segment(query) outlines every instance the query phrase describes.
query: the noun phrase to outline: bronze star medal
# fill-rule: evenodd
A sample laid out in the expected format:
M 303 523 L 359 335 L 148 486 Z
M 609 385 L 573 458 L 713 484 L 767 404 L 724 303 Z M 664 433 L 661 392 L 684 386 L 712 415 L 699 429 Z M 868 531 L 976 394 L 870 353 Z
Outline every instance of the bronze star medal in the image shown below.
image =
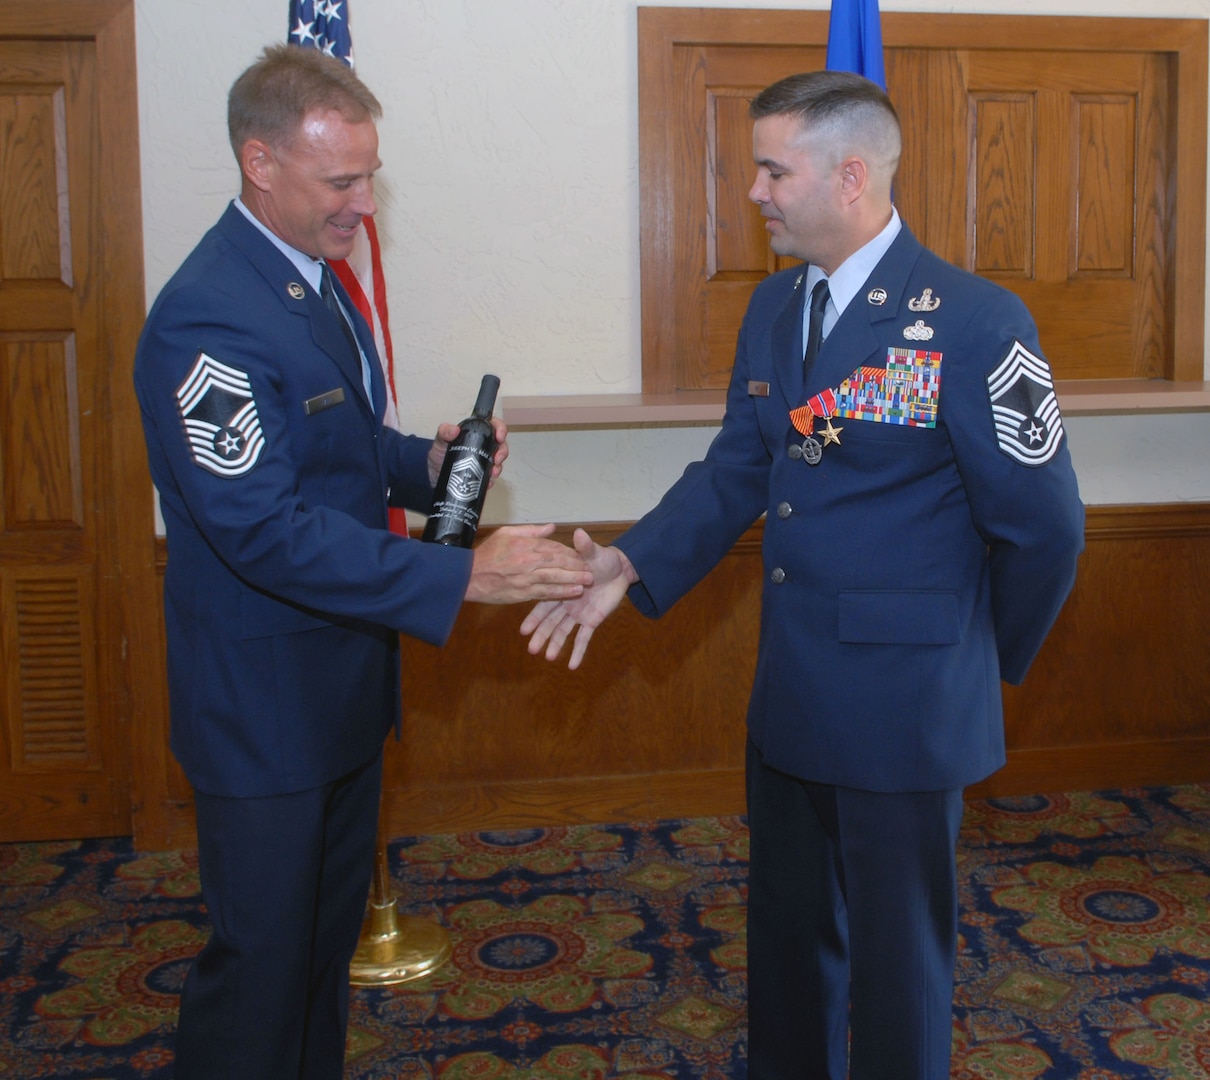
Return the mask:
M 826 427 L 820 432 L 823 442 L 823 447 L 833 443 L 838 445 L 842 444 L 838 434 L 845 429 L 842 427 L 833 427 L 831 416 L 826 419 Z

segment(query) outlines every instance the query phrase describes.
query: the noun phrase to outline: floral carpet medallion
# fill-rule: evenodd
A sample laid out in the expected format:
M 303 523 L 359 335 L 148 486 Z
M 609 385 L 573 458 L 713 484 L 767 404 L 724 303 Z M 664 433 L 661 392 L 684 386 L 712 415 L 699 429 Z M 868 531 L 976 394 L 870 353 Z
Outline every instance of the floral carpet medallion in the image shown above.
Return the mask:
M 965 1079 L 1046 1077 L 1103 1080 L 1137 1077 L 1209 1080 L 1210 1013 L 1205 1005 L 1210 979 L 1210 786 L 1015 800 L 978 800 L 967 807 L 960 844 L 961 933 L 957 974 L 953 1076 Z
M 640 823 L 624 828 L 560 829 L 426 839 L 391 850 L 401 863 L 399 890 L 412 914 L 429 914 L 449 929 L 453 956 L 442 969 L 414 983 L 359 994 L 351 1019 L 364 1051 L 351 1047 L 350 1075 L 372 1077 L 509 1078 L 615 1077 L 728 1079 L 745 1074 L 743 892 L 746 876 L 746 826 L 737 818 L 697 823 Z M 385 1028 L 403 1015 L 425 1025 L 408 1056 L 400 1056 L 398 1036 Z
M 742 817 L 685 821 L 522 830 L 400 840 L 389 846 L 390 868 L 401 911 L 440 922 L 449 933 L 453 954 L 441 969 L 407 984 L 352 992 L 347 1080 L 742 1080 L 747 1075 L 746 976 L 747 829 Z M 968 802 L 959 847 L 960 934 L 954 1005 L 952 1077 L 958 1080 L 1210 1080 L 1210 785 Z M 183 973 L 206 936 L 194 853 L 135 854 L 125 840 L 0 845 L 0 1078 L 60 1077 L 81 1080 L 166 1080 L 172 1075 L 172 1036 Z
M 981 832 L 990 840 L 1001 843 L 1032 843 L 1044 834 L 1057 835 L 1086 839 L 1111 834 L 1129 824 L 1131 809 L 1121 801 L 1104 798 L 1093 793 L 1070 794 L 1003 797 L 969 802 L 964 817 L 964 829 Z
M 650 955 L 625 947 L 624 942 L 644 929 L 642 920 L 631 914 L 593 913 L 587 900 L 551 894 L 517 911 L 488 900 L 466 902 L 448 910 L 445 921 L 455 940 L 451 962 L 430 981 L 446 988 L 440 1007 L 451 1017 L 461 1020 L 483 1020 L 515 1002 L 526 1002 L 552 1013 L 570 1013 L 589 1007 L 608 985 L 648 975 L 653 965 Z
M 1204 1000 L 1196 1000 L 1177 994 L 1162 994 L 1146 999 L 1140 1007 L 1151 1023 L 1145 1028 L 1115 1034 L 1110 1041 L 1114 1052 L 1124 1061 L 1136 1063 L 1173 1076 L 1210 1077 L 1210 1012 Z
M 40 997 L 35 1006 L 38 1015 L 47 1019 L 79 1021 L 76 1039 L 97 1046 L 120 1046 L 156 1030 L 165 1030 L 174 1025 L 181 986 L 193 957 L 205 942 L 206 933 L 184 922 L 169 919 L 139 927 L 128 938 L 120 937 L 72 952 L 59 964 L 59 970 L 73 977 L 65 987 Z
M 1210 878 L 1199 872 L 1154 870 L 1142 859 L 1107 856 L 1085 870 L 1047 862 L 1034 863 L 1025 870 L 1026 883 L 991 891 L 994 904 L 1025 913 L 1030 917 L 1017 931 L 1031 943 L 1046 948 L 1079 945 L 1086 949 L 1091 959 L 1110 965 L 1136 966 L 1150 964 L 1158 951 L 1210 960 L 1210 928 L 1207 924 L 1207 895 L 1210 891 Z

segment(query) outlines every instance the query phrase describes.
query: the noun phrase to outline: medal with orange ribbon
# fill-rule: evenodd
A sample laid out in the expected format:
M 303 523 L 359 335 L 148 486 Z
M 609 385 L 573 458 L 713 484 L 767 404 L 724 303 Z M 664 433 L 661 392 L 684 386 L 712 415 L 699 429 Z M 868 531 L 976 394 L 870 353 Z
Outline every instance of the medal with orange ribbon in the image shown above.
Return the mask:
M 810 465 L 818 465 L 822 459 L 823 447 L 832 444 L 840 445 L 839 433 L 844 428 L 834 426 L 831 419 L 837 404 L 835 390 L 828 389 L 814 396 L 804 405 L 790 411 L 789 416 L 792 424 L 797 432 L 805 437 L 800 447 L 793 447 L 801 452 L 792 455 L 800 456 Z M 826 421 L 826 427 L 816 436 L 815 431 L 817 419 Z

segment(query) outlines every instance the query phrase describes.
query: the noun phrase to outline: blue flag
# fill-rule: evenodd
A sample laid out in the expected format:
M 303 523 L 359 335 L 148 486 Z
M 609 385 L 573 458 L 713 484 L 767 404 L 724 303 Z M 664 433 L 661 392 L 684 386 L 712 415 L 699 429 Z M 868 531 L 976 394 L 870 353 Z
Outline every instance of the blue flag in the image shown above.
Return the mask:
M 346 0 L 290 0 L 288 40 L 291 44 L 316 48 L 347 63 L 350 67 L 354 66 Z
M 886 89 L 878 0 L 831 0 L 831 7 L 826 62 L 827 69 L 852 72 L 862 75 Z

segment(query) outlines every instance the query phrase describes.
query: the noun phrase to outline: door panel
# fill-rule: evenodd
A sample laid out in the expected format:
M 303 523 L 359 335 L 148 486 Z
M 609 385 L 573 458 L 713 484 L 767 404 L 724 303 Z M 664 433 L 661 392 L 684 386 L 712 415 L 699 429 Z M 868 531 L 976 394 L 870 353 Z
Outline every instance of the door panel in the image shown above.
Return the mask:
M 1169 93 L 1166 66 L 1145 53 L 1117 52 L 1091 56 L 1059 51 L 1043 57 L 1027 52 L 970 50 L 961 66 L 967 119 L 966 158 L 971 162 L 966 205 L 968 245 L 961 260 L 967 267 L 1017 292 L 1030 308 L 1042 332 L 1042 342 L 1058 378 L 1163 378 L 1172 345 L 1168 335 L 1167 235 L 1171 225 L 1168 190 L 1173 168 L 1169 145 Z
M 107 362 L 99 345 L 99 274 L 94 240 L 100 208 L 97 147 L 99 135 L 95 45 L 91 40 L 0 41 L 0 708 L 0 841 L 129 832 L 128 767 L 117 735 L 122 667 L 121 643 L 97 631 L 120 605 L 106 508 L 113 505 L 107 447 L 98 419 L 107 409 L 101 381 Z

